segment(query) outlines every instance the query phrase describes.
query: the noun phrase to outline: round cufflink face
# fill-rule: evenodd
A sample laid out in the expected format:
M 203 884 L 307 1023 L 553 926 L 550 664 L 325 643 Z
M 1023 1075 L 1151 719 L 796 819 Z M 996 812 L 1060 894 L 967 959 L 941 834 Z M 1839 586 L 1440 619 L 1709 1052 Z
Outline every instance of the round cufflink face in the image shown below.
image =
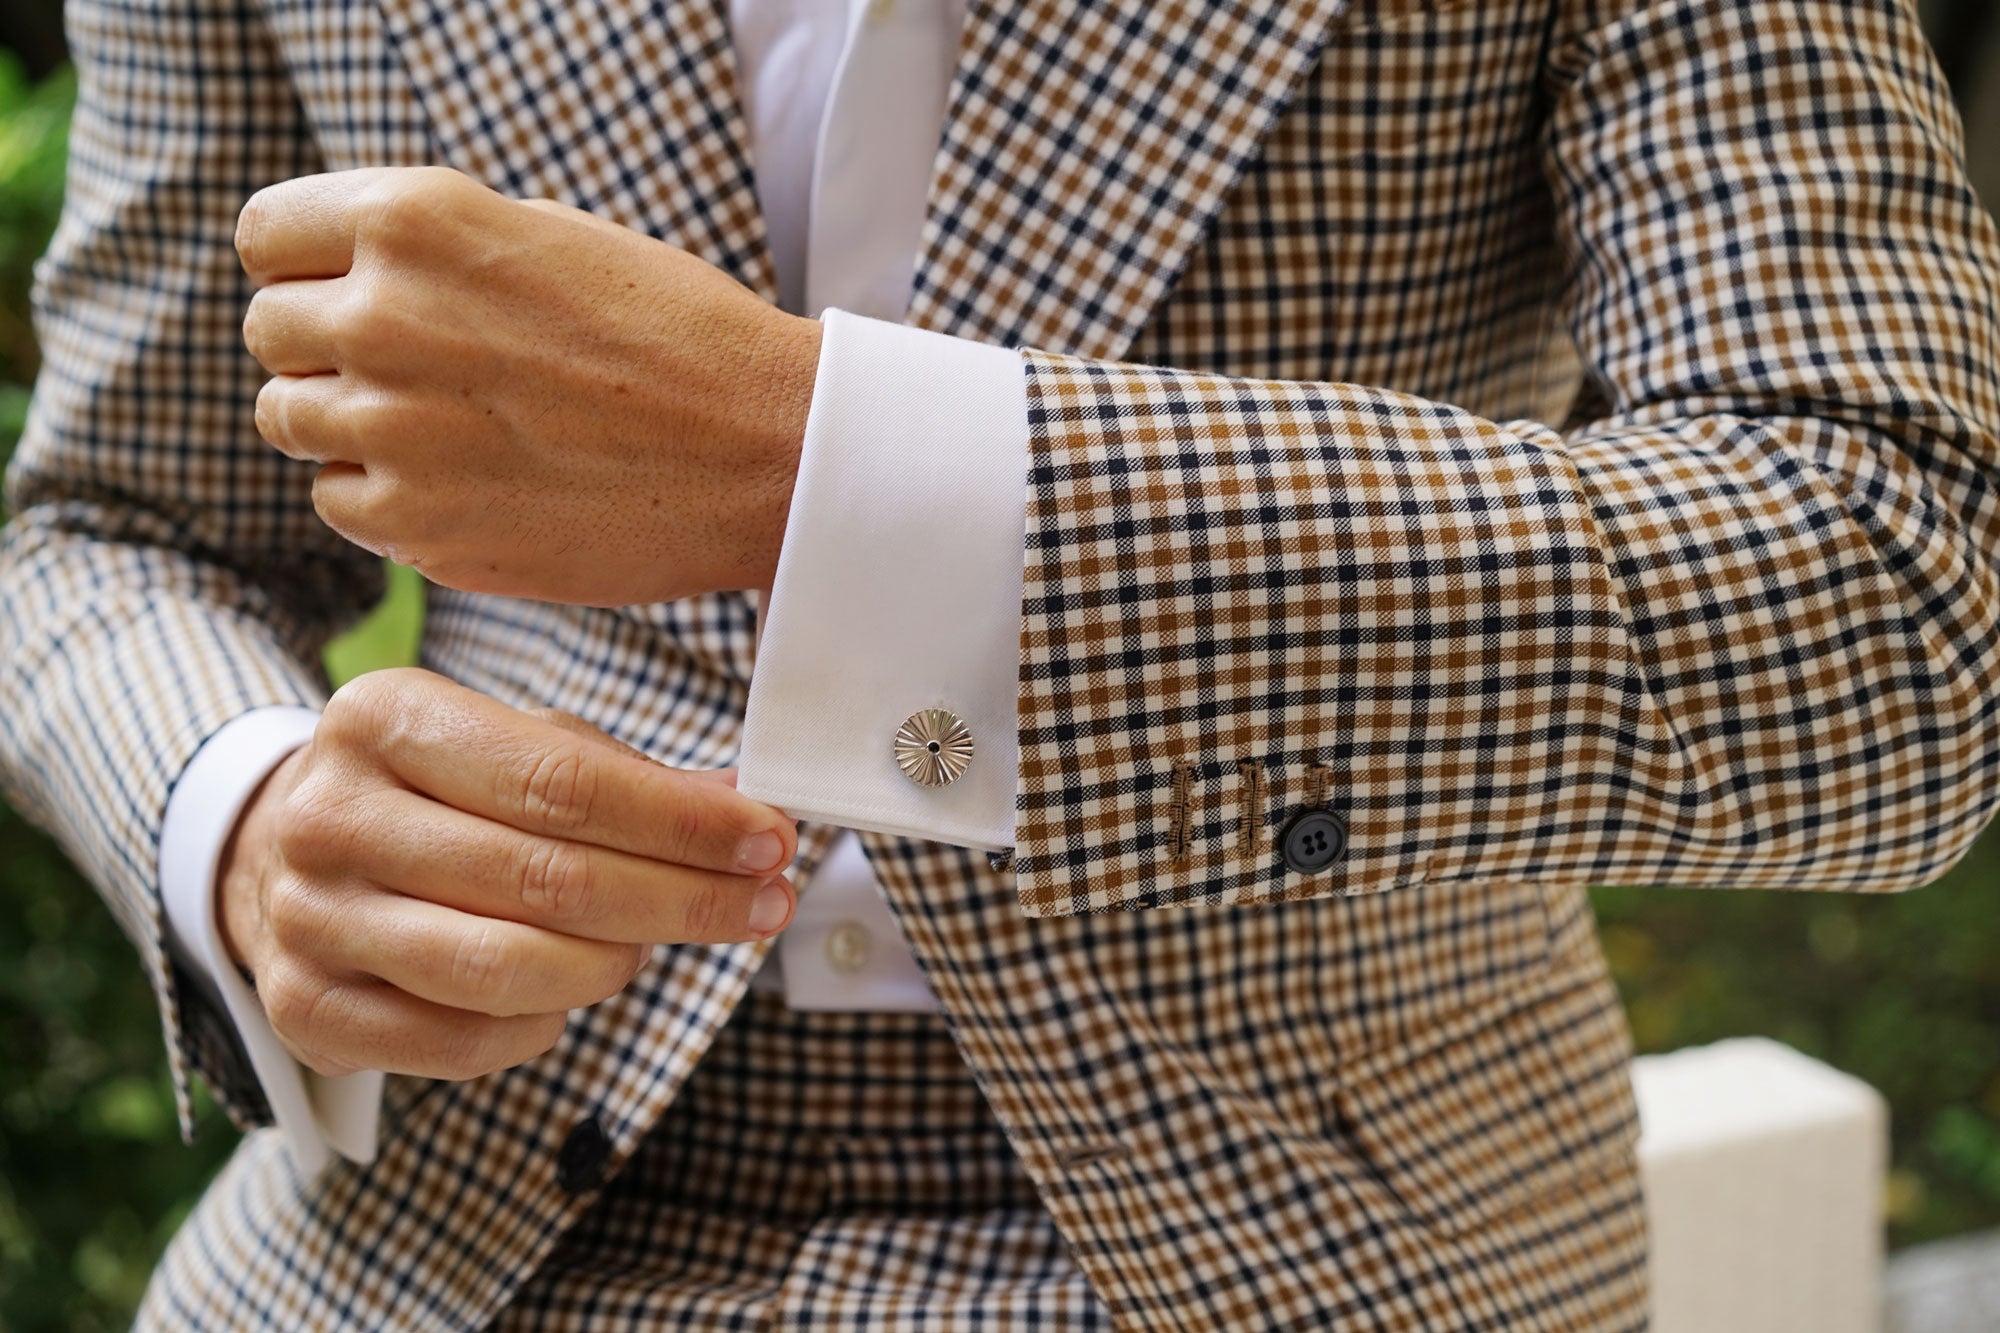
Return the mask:
M 954 781 L 964 773 L 973 755 L 973 739 L 969 730 L 958 716 L 948 710 L 932 708 L 918 711 L 910 716 L 896 732 L 894 740 L 895 759 L 905 776 L 917 784 L 928 787 L 942 787 Z
M 1324 809 L 1307 809 L 1294 816 L 1285 826 L 1280 836 L 1280 849 L 1283 860 L 1290 870 L 1309 875 L 1322 871 L 1340 859 L 1346 849 L 1347 829 L 1340 817 Z

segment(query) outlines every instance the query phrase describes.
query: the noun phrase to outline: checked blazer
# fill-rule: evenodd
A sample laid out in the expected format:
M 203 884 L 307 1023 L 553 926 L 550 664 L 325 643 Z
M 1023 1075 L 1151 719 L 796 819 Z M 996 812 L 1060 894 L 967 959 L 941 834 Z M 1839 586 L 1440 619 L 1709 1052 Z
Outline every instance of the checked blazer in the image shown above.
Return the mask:
M 2000 760 L 1998 238 L 1965 183 L 1948 92 L 1903 0 L 972 0 L 934 174 L 910 322 L 1025 350 L 1031 432 L 1021 643 L 1018 845 L 1012 861 L 871 833 L 869 856 L 990 1106 L 1086 1276 L 1122 1328 L 1639 1328 L 1646 1300 L 1627 1039 L 1582 893 L 1593 882 L 1887 891 L 1926 883 L 1963 851 L 1993 808 Z M 198 1071 L 245 1125 L 264 1114 L 223 1026 L 164 953 L 154 851 L 167 793 L 200 741 L 248 707 L 323 699 L 316 649 L 377 595 L 379 568 L 317 522 L 305 470 L 258 442 L 232 230 L 242 201 L 264 184 L 321 168 L 445 162 L 513 195 L 554 197 L 677 243 L 772 295 L 721 0 L 74 0 L 70 28 L 82 78 L 68 206 L 38 286 L 47 365 L 18 459 L 0 581 L 0 738 L 11 799 L 56 830 L 117 912 L 157 985 L 177 1086 Z M 614 1170 L 635 1151 L 741 997 L 760 947 L 663 947 L 625 993 L 583 1012 L 546 1057 L 467 1084 L 392 1079 L 381 1157 L 301 1179 L 268 1134 L 252 1135 L 169 1253 L 151 1299 L 167 1324 L 480 1327 L 593 1205 L 556 1167 L 571 1127 L 597 1120 Z M 604 611 L 433 591 L 424 664 L 513 704 L 563 707 L 673 765 L 732 763 L 752 664 L 755 603 L 734 595 Z M 1346 856 L 1311 878 L 1285 869 L 1275 831 L 1309 805 L 1345 819 Z M 829 831 L 806 831 L 802 891 Z

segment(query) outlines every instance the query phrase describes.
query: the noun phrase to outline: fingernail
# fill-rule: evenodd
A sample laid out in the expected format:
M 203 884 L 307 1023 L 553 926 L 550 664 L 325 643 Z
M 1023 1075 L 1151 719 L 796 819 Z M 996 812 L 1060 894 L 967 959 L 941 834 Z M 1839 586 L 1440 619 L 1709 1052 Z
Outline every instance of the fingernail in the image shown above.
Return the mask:
M 739 867 L 755 871 L 768 871 L 778 869 L 783 855 L 783 841 L 776 832 L 764 831 L 745 839 L 739 846 L 737 857 Z
M 791 909 L 790 894 L 782 881 L 772 880 L 759 889 L 753 901 L 748 920 L 749 929 L 760 937 L 777 930 L 785 921 Z

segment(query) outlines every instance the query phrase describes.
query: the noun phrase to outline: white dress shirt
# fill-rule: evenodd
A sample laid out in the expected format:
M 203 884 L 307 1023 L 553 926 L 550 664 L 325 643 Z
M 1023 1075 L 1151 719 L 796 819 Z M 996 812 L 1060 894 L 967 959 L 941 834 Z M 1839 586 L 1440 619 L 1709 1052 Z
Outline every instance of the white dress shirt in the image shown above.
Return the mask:
M 965 0 L 731 0 L 731 21 L 754 165 L 783 307 L 826 314 L 821 359 L 774 591 L 764 611 L 745 726 L 738 787 L 801 818 L 997 850 L 1011 844 L 1017 749 L 1015 708 L 1028 430 L 1023 373 L 1015 353 L 903 327 Z M 220 852 L 243 807 L 270 770 L 310 737 L 317 714 L 294 707 L 248 712 L 209 738 L 174 787 L 163 823 L 159 868 L 171 943 L 186 965 L 221 997 L 301 1170 L 320 1170 L 331 1151 L 365 1162 L 375 1153 L 382 1074 L 322 1078 L 291 1060 L 220 943 L 213 898 Z M 836 839 L 754 985 L 782 991 L 796 1009 L 922 1010 L 936 1005 L 853 834 Z M 976 749 L 966 775 L 945 788 L 917 787 L 894 764 L 890 739 L 906 717 L 924 707 L 948 707 L 971 727 Z

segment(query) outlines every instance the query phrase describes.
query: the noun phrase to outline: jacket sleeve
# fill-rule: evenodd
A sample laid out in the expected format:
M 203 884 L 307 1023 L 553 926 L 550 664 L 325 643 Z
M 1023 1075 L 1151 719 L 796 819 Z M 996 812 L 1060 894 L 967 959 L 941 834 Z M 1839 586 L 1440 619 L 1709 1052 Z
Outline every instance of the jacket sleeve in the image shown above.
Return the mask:
M 1278 900 L 1477 880 L 1894 891 L 1929 882 L 1966 850 L 2000 798 L 2000 652 L 1996 652 L 2000 366 L 1994 227 L 1965 183 L 1959 126 L 1928 46 L 1898 0 L 1670 0 L 1590 23 L 1552 48 L 1544 163 L 1569 272 L 1569 324 L 1599 408 L 1580 424 L 1484 420 L 1448 405 L 1361 385 L 1261 382 L 1032 354 L 1016 871 L 1024 909 L 1037 916 L 1178 903 Z M 1347 824 L 1345 856 L 1315 876 L 1286 870 L 1277 835 L 1292 812 L 1324 804 Z
M 262 445 L 252 419 L 262 373 L 243 348 L 239 326 L 251 292 L 232 248 L 237 210 L 257 188 L 321 168 L 290 83 L 252 0 L 80 0 L 67 18 L 80 81 L 64 215 L 36 277 L 36 316 L 45 359 L 25 436 L 8 474 L 12 519 L 0 544 L 0 764 L 10 801 L 53 832 L 97 886 L 135 945 L 158 993 L 184 1128 L 188 1122 L 187 1070 L 199 1071 L 240 1124 L 268 1115 L 229 1023 L 200 988 L 185 985 L 165 947 L 156 855 L 163 811 L 178 777 L 204 740 L 238 715 L 265 704 L 320 705 L 326 689 L 317 654 L 329 635 L 380 596 L 379 563 L 324 528 L 311 508 L 311 474 Z

